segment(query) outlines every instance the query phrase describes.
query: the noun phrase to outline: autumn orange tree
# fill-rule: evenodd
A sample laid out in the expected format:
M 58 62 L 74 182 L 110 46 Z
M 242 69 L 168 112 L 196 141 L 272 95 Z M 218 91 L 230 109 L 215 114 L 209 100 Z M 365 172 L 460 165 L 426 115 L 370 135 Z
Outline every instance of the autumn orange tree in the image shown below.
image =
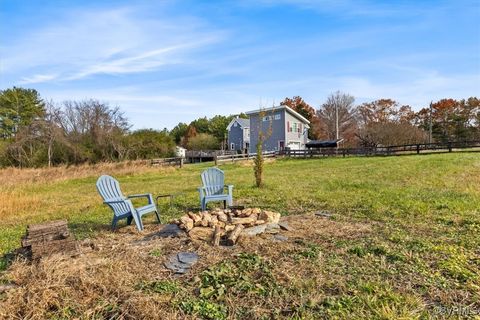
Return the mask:
M 409 105 L 401 105 L 393 99 L 380 99 L 370 102 L 364 103 L 357 108 L 358 122 L 358 131 L 356 134 L 360 141 L 360 145 L 370 147 L 376 147 L 380 145 L 396 145 L 426 142 L 427 136 L 425 131 L 414 125 L 415 121 L 415 113 Z
M 431 122 L 432 136 L 433 140 L 442 142 L 480 139 L 480 100 L 475 97 L 471 97 L 465 100 L 444 99 L 434 102 L 428 107 L 422 108 L 416 115 L 417 125 L 425 130 L 430 130 L 430 124 Z

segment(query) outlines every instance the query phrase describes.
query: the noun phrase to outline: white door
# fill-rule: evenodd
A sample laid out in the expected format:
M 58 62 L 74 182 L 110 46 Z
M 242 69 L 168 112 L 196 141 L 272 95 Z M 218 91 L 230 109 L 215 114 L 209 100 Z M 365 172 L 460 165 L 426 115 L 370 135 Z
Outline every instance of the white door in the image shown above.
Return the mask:
M 300 142 L 290 142 L 289 141 L 288 146 L 290 149 L 291 150 L 299 150 L 300 148 Z

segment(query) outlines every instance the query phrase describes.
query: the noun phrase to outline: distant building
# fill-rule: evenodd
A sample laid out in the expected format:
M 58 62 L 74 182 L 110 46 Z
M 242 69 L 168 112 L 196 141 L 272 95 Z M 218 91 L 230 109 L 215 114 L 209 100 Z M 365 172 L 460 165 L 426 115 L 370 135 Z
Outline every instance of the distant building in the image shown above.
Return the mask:
M 236 117 L 230 123 L 227 127 L 228 135 L 228 149 L 232 151 L 243 152 L 247 153 L 250 147 L 250 120 Z
M 264 151 L 278 151 L 289 147 L 291 150 L 304 149 L 308 140 L 308 130 L 310 127 L 310 121 L 292 109 L 286 106 L 278 106 L 276 107 L 251 111 L 246 113 L 249 117 L 250 130 L 249 149 L 249 153 L 255 153 L 260 130 L 267 136 L 262 146 Z M 271 126 L 271 132 L 268 131 Z
M 177 157 L 185 158 L 186 156 L 186 149 L 182 147 L 176 146 L 176 152 L 175 150 L 176 156 Z

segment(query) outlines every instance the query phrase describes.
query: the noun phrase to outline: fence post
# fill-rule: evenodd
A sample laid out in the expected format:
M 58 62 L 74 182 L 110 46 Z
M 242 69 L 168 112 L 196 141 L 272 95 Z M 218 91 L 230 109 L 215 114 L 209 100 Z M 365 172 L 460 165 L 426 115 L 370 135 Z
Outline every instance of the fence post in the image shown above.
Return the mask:
M 448 151 L 451 152 L 452 152 L 452 142 L 448 142 Z
M 184 161 L 183 157 L 180 157 L 180 168 L 183 168 L 183 163 Z
M 418 143 L 416 146 L 416 151 L 418 155 L 420 152 L 420 146 Z
M 214 159 L 215 165 L 216 167 L 218 165 L 217 156 L 218 155 L 214 155 Z
M 346 155 L 345 154 L 345 149 L 342 149 L 342 155 L 344 159 Z

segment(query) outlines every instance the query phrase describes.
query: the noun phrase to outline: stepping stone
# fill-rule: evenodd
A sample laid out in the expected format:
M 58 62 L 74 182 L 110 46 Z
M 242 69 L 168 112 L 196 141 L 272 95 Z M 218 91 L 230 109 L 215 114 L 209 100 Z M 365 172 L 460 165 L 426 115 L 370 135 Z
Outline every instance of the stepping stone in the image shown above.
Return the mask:
M 280 241 L 287 241 L 288 239 L 288 237 L 280 234 L 275 234 L 274 237 L 275 240 Z
M 193 265 L 197 262 L 199 258 L 198 254 L 191 252 L 183 252 L 171 255 L 168 259 L 164 264 L 165 267 L 170 270 L 177 274 L 184 274 L 188 272 Z
M 136 241 L 140 243 L 143 241 L 149 241 L 160 238 L 179 237 L 183 236 L 186 233 L 175 224 L 165 224 L 159 231 L 146 235 L 143 239 Z
M 281 229 L 288 231 L 292 231 L 293 229 L 293 228 L 289 226 L 288 222 L 284 221 L 285 222 L 279 222 L 278 225 L 279 225 Z
M 247 228 L 242 231 L 242 235 L 249 236 L 254 236 L 262 233 L 265 232 L 266 228 L 266 225 L 264 224 L 256 226 L 248 228 Z
M 156 235 L 159 237 L 165 238 L 170 237 L 176 237 L 180 236 L 184 234 L 184 231 L 177 226 L 179 225 L 173 224 L 166 224 Z
M 191 266 L 197 262 L 199 258 L 198 254 L 194 252 L 183 252 L 177 254 L 178 260 L 179 261 L 182 263 L 187 264 Z
M 266 229 L 265 231 L 266 233 L 275 234 L 280 232 L 280 228 L 279 224 L 275 223 L 270 223 L 266 225 Z

